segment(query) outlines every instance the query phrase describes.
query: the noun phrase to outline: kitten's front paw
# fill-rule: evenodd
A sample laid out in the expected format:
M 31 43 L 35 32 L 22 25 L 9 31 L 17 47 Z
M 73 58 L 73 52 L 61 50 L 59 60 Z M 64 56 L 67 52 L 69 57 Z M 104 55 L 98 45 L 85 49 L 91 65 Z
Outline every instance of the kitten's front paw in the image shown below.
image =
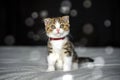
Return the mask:
M 50 72 L 51 71 L 55 71 L 55 68 L 53 67 L 48 67 L 47 71 Z

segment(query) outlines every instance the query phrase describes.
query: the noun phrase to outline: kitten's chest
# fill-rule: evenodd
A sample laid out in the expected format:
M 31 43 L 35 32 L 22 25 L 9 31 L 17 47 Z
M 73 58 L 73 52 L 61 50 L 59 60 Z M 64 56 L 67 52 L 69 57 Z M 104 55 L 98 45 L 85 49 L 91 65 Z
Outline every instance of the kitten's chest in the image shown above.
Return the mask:
M 59 40 L 51 41 L 51 45 L 53 49 L 53 52 L 57 53 L 61 53 L 64 45 L 66 43 L 66 39 L 64 40 Z
M 62 49 L 63 46 L 65 41 L 64 40 L 61 40 L 57 41 L 51 41 L 51 45 L 52 43 L 53 50 L 57 50 Z

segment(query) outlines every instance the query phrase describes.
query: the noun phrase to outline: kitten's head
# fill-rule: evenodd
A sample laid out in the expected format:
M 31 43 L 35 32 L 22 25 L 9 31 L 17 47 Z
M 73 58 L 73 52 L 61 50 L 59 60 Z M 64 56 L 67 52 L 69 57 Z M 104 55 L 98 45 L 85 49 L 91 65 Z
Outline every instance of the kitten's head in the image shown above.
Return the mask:
M 48 37 L 55 38 L 59 38 L 64 37 L 68 35 L 70 30 L 69 27 L 70 27 L 69 20 L 69 16 L 63 16 L 63 17 L 49 18 L 45 18 L 44 21 L 46 33 Z

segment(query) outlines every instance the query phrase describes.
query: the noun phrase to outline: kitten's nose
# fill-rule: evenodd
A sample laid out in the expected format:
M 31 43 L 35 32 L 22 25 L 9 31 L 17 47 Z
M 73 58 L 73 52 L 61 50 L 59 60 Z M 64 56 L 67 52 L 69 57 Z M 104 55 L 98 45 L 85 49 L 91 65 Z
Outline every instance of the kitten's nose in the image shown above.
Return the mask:
M 60 29 L 56 29 L 57 33 L 59 33 Z

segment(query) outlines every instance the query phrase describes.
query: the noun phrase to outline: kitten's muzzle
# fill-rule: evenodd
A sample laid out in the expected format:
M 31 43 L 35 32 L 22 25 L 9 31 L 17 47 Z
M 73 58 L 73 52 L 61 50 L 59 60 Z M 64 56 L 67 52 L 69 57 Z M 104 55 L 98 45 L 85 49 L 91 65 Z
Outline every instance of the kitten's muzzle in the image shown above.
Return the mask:
M 58 35 L 60 33 L 60 29 L 56 29 Z

